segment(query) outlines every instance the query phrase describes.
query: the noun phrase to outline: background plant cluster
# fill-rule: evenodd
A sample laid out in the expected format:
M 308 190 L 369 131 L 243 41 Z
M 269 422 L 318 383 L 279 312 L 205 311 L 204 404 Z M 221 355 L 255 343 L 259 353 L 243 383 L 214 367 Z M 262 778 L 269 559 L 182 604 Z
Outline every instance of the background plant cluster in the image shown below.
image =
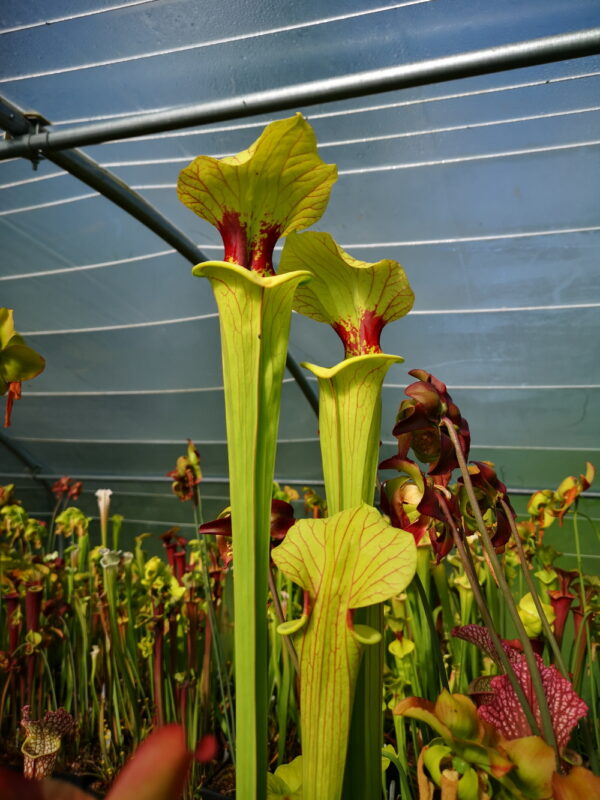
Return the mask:
M 20 724 L 22 706 L 30 705 L 33 717 L 63 707 L 77 719 L 74 736 L 65 738 L 60 763 L 62 771 L 79 773 L 99 788 L 108 785 L 129 755 L 159 722 L 183 722 L 192 747 L 207 733 L 217 733 L 218 748 L 209 764 L 195 766 L 197 785 L 214 785 L 226 794 L 233 784 L 227 717 L 234 699 L 231 644 L 233 618 L 231 549 L 225 536 L 186 539 L 175 529 L 162 534 L 162 558 L 144 551 L 151 534 L 139 533 L 131 551 L 119 550 L 122 517 L 112 516 L 103 547 L 99 526 L 75 506 L 82 485 L 65 479 L 54 486 L 57 504 L 50 526 L 30 516 L 10 485 L 0 489 L 1 618 L 0 623 L 0 729 L 4 764 L 20 764 L 23 733 Z M 388 783 L 406 774 L 412 793 L 417 753 L 433 735 L 424 726 L 392 713 L 401 701 L 414 696 L 435 700 L 441 688 L 431 654 L 439 647 L 453 692 L 467 692 L 472 681 L 498 672 L 491 657 L 450 633 L 456 625 L 482 624 L 460 557 L 453 552 L 437 562 L 428 536 L 419 542 L 418 570 L 427 598 L 426 606 L 413 586 L 385 605 L 385 741 L 392 761 L 384 760 Z M 560 568 L 560 553 L 543 543 L 547 527 L 577 517 L 576 503 L 564 509 L 564 491 L 536 494 L 529 500 L 529 516 L 519 523 L 527 567 L 533 574 L 550 621 L 556 626 L 556 610 L 569 603 L 560 647 L 577 691 L 590 707 L 590 719 L 579 728 L 570 746 L 593 765 L 598 748 L 598 578 Z M 273 767 L 298 755 L 296 675 L 288 653 L 275 631 L 278 619 L 272 598 L 269 611 L 270 759 Z M 525 589 L 519 554 L 509 545 L 501 560 L 527 629 L 541 652 L 545 646 L 540 620 Z M 469 545 L 492 618 L 503 638 L 513 639 L 514 631 L 484 555 L 473 536 Z M 291 487 L 274 487 L 274 495 L 285 512 L 315 518 L 325 513 L 324 502 L 314 490 L 305 490 L 303 501 Z M 281 614 L 290 619 L 300 613 L 302 595 L 275 569 Z M 213 653 L 203 564 L 209 576 L 210 596 L 223 657 L 221 680 Z M 172 482 L 177 495 L 192 499 L 198 489 L 179 462 L 179 481 Z M 457 484 L 449 492 L 460 493 Z

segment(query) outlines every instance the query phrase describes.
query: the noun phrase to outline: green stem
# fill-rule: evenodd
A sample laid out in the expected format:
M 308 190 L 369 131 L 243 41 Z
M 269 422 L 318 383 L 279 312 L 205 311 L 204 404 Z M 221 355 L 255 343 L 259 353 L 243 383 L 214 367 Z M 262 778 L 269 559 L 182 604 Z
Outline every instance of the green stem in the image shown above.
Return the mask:
M 547 701 L 543 688 L 540 674 L 532 647 L 521 620 L 500 564 L 486 528 L 475 494 L 466 462 L 452 421 L 446 417 L 442 420 L 448 432 L 453 444 L 472 512 L 476 520 L 483 546 L 493 569 L 505 602 L 517 631 L 518 636 L 523 647 L 524 656 L 527 663 L 533 688 L 539 708 L 544 738 L 552 746 L 556 753 L 557 765 L 561 763 Z
M 389 760 L 397 769 L 399 776 L 403 800 L 412 800 L 412 793 L 409 784 L 406 772 L 404 767 L 395 753 L 392 753 L 388 750 L 383 749 L 381 755 Z
M 501 609 L 503 608 L 503 604 L 499 603 L 499 593 L 491 570 L 488 563 L 483 563 L 481 570 L 486 576 L 483 582 L 487 605 L 496 630 L 498 631 L 500 635 L 506 637 L 508 633 L 505 623 L 504 617 L 501 613 Z M 468 547 L 469 553 L 472 557 L 472 551 Z
M 233 702 L 230 681 L 224 666 L 224 662 L 218 630 L 215 610 L 207 565 L 208 561 L 208 552 L 205 539 L 200 534 L 200 556 L 205 598 L 212 635 L 211 639 L 220 691 L 224 707 L 224 717 L 233 765 L 236 763 L 235 752 L 235 720 L 233 714 Z M 195 486 L 195 496 L 193 502 L 195 524 L 198 530 L 203 521 L 202 510 L 198 488 Z
M 69 628 L 62 617 L 61 621 L 64 633 L 64 640 L 66 643 L 67 654 L 72 678 L 69 694 L 69 701 L 73 701 L 73 712 L 75 719 L 79 720 L 78 697 L 78 691 L 76 690 L 77 680 L 77 674 L 75 666 L 75 661 Z M 87 657 L 87 653 L 83 660 L 85 661 Z
M 445 632 L 451 631 L 455 624 L 455 620 L 452 607 L 453 599 L 450 594 L 448 583 L 448 577 L 444 561 L 434 566 L 432 570 L 432 574 L 435 586 L 441 605 L 444 623 Z M 451 663 L 454 668 L 461 652 L 461 639 L 457 642 L 453 637 L 449 637 L 447 644 L 451 655 Z M 466 691 L 466 684 L 464 688 Z
M 584 655 L 582 661 L 584 664 L 587 657 L 590 666 L 589 673 L 590 704 L 595 735 L 598 736 L 598 720 L 596 687 L 593 668 L 594 652 L 592 645 L 589 628 L 586 620 L 587 610 L 587 601 L 583 577 L 582 560 L 578 520 L 578 511 L 576 506 L 573 510 L 573 523 L 577 565 L 579 576 L 580 598 L 581 607 L 584 619 L 580 632 L 586 639 L 587 651 Z M 590 752 L 593 753 L 594 770 L 598 772 L 598 759 L 592 747 Z M 589 738 L 589 731 L 585 728 L 587 732 Z
M 80 702 L 82 709 L 85 709 L 83 718 L 88 731 L 91 727 L 89 719 L 90 715 L 88 697 L 88 689 L 90 682 L 88 679 L 88 659 L 90 656 L 85 602 L 80 597 L 75 596 L 74 607 L 75 613 L 79 627 L 80 650 L 79 661 L 80 673 L 79 688 L 81 693 Z M 90 684 L 93 692 L 94 690 L 93 679 Z M 96 710 L 97 704 L 94 704 L 93 709 Z M 76 642 L 76 649 L 79 642 Z M 130 619 L 134 618 L 130 615 Z
M 62 498 L 63 497 L 59 496 L 53 510 L 52 515 L 49 526 L 50 533 L 47 548 L 47 552 L 49 553 L 53 552 L 56 540 L 55 525 L 55 521 L 62 503 Z
M 592 647 L 590 632 L 587 624 L 585 632 L 587 643 L 587 657 L 589 660 L 589 676 L 590 704 L 595 738 L 597 738 L 599 733 L 598 716 L 597 690 L 596 681 L 594 675 L 594 651 Z M 597 749 L 591 748 L 590 753 L 590 759 L 594 765 L 593 768 L 597 774 L 599 768 L 598 753 Z
M 573 643 L 570 661 L 572 668 L 573 679 L 572 682 L 576 692 L 581 695 L 581 680 L 583 676 L 583 667 L 585 659 L 584 657 L 586 652 L 587 638 L 585 629 L 592 612 L 590 611 L 582 617 L 578 632 Z
M 278 733 L 278 764 L 283 763 L 285 755 L 289 713 L 290 697 L 292 691 L 293 679 L 294 674 L 290 666 L 290 659 L 285 651 L 281 651 L 282 667 L 279 678 L 277 703 L 276 710 Z
M 585 615 L 587 612 L 587 608 L 583 575 L 582 561 L 580 541 L 577 509 L 575 508 L 573 512 L 573 521 L 574 537 L 576 554 L 577 568 L 579 579 L 580 600 L 582 613 Z
M 274 577 L 272 564 L 270 563 L 268 577 L 269 589 L 273 600 L 273 604 L 276 616 L 279 624 L 285 623 L 286 619 L 281 604 Z M 299 663 L 297 654 L 294 645 L 289 636 L 284 636 L 283 639 L 296 673 L 299 674 Z
M 111 659 L 114 665 L 114 686 L 123 714 L 127 719 L 129 729 L 136 741 L 139 739 L 141 724 L 138 705 L 139 693 L 139 687 L 136 687 L 123 647 L 117 619 L 118 599 L 116 584 L 116 567 L 111 566 L 103 568 L 104 585 L 106 593 L 111 640 Z M 120 676 L 124 682 L 125 693 L 121 686 Z
M 589 718 L 585 718 L 579 722 L 585 745 L 585 749 L 590 762 L 590 769 L 597 777 L 600 771 L 600 764 L 598 747 L 594 745 L 590 728 L 591 727 Z M 597 739 L 598 723 L 597 713 L 594 713 L 595 705 L 592 705 L 594 739 Z
M 414 577 L 413 581 L 418 591 L 430 632 L 432 646 L 439 675 L 441 689 L 445 689 L 449 691 L 449 685 L 438 636 L 435 627 L 432 610 L 421 580 L 417 572 Z
M 577 514 L 587 521 L 591 527 L 595 535 L 598 542 L 600 543 L 600 531 L 598 527 L 594 522 L 592 518 L 582 512 L 578 511 L 577 510 Z
M 45 652 L 40 648 L 39 652 L 42 659 L 47 676 L 49 681 L 50 689 L 52 697 L 53 710 L 56 710 L 58 708 L 53 677 Z
M 550 645 L 554 655 L 555 662 L 561 673 L 565 678 L 569 679 L 568 672 L 563 661 L 560 649 L 557 642 L 542 606 L 535 584 L 528 567 L 524 550 L 511 510 L 505 501 L 501 498 L 501 504 L 509 523 L 514 542 L 518 553 L 521 565 L 521 572 L 524 577 L 541 621 L 542 626 L 545 635 Z

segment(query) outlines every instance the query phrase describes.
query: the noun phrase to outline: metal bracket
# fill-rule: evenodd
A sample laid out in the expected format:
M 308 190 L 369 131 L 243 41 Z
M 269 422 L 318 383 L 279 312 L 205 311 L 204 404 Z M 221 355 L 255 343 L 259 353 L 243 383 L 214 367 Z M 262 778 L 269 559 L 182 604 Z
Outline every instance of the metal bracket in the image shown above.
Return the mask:
M 47 133 L 46 128 L 52 123 L 38 111 L 21 111 L 4 99 L 0 99 L 0 126 L 5 129 L 3 137 L 5 141 L 20 140 L 26 137 L 29 143 L 31 136 L 37 136 L 41 133 Z M 31 161 L 33 170 L 37 171 L 40 161 L 45 158 L 42 147 L 29 145 L 30 152 L 24 157 Z
M 47 133 L 44 126 L 50 124 L 42 115 L 35 112 L 27 112 L 23 115 L 29 120 L 32 125 L 33 129 L 29 136 L 36 135 L 42 132 Z M 40 161 L 44 159 L 44 155 L 42 149 L 38 147 L 32 147 L 31 152 L 28 158 L 31 162 L 33 171 L 37 171 Z

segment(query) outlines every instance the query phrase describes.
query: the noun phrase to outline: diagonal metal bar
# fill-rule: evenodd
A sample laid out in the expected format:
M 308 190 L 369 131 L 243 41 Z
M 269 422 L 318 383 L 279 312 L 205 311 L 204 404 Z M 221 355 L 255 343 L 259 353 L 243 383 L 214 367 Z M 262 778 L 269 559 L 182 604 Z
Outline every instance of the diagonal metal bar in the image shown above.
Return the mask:
M 34 481 L 38 482 L 45 491 L 48 503 L 48 508 L 52 509 L 54 502 L 54 497 L 49 479 L 43 466 L 36 462 L 33 458 L 23 446 L 2 432 L 0 432 L 0 443 L 22 463 L 29 470 L 29 475 Z
M 573 32 L 528 40 L 385 68 L 297 84 L 207 103 L 197 104 L 115 120 L 52 131 L 18 134 L 16 140 L 0 143 L 0 160 L 18 156 L 34 157 L 58 149 L 82 146 L 170 130 L 285 110 L 318 103 L 335 101 L 413 87 L 592 55 L 600 53 L 600 26 Z
M 193 264 L 208 260 L 207 256 L 189 239 L 142 196 L 127 186 L 124 182 L 78 149 L 45 154 L 46 158 L 54 163 L 109 199 L 154 232 Z M 32 132 L 37 126 L 19 107 L 5 99 L 0 97 L 0 125 L 11 135 L 22 135 L 24 128 Z
M 48 159 L 106 197 L 155 233 L 194 265 L 209 259 L 194 242 L 189 239 L 151 204 L 117 177 L 79 150 L 66 150 L 45 154 Z
M 199 247 L 140 195 L 118 178 L 78 149 L 46 153 L 48 159 L 106 197 L 155 233 L 194 265 L 200 262 L 210 260 Z M 19 107 L 0 97 L 0 126 L 12 135 L 20 135 L 26 130 L 33 130 L 35 125 Z M 288 353 L 286 361 L 287 369 L 296 381 L 301 391 L 314 411 L 318 416 L 318 400 L 312 388 L 292 356 Z

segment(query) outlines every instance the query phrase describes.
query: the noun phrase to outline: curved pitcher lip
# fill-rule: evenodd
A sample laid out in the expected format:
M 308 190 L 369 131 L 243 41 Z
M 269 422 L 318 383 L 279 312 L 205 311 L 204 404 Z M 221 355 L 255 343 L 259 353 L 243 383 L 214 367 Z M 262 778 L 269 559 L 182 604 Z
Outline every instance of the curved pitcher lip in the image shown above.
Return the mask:
M 29 747 L 33 744 L 35 748 L 35 738 L 28 736 L 23 742 L 21 748 L 21 752 L 27 757 L 33 760 L 45 757 L 54 756 L 57 754 L 60 748 L 60 742 L 54 744 L 51 750 L 43 750 L 40 752 L 33 750 L 29 751 Z
M 301 362 L 301 366 L 309 370 L 319 379 L 332 379 L 339 374 L 352 366 L 359 365 L 363 363 L 371 363 L 374 367 L 378 361 L 381 366 L 390 366 L 395 363 L 403 363 L 405 359 L 397 355 L 381 353 L 372 353 L 350 357 L 329 368 L 320 366 L 307 362 Z
M 312 275 L 309 271 L 303 270 L 298 270 L 291 272 L 266 276 L 262 276 L 246 268 L 234 263 L 218 260 L 212 260 L 197 264 L 192 269 L 192 275 L 199 277 L 215 277 L 221 273 L 225 276 L 228 272 L 245 279 L 250 283 L 261 288 L 275 288 L 291 281 L 297 280 L 299 284 L 306 283 L 312 279 Z

